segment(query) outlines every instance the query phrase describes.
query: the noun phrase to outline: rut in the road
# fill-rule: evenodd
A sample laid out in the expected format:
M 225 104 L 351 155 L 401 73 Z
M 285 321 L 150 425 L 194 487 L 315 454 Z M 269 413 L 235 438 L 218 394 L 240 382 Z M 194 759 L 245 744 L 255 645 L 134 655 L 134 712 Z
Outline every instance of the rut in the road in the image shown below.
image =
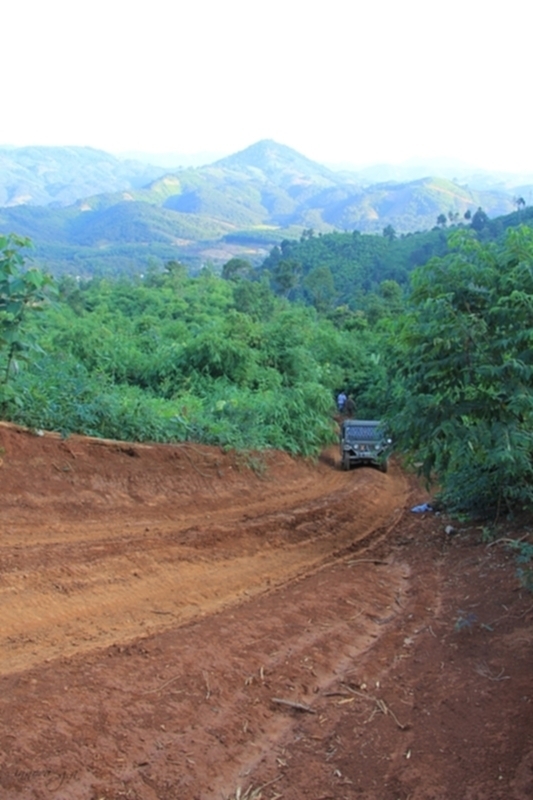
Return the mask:
M 126 446 L 76 437 L 63 443 L 58 437 L 36 437 L 5 425 L 0 430 L 5 452 L 3 468 L 15 495 L 24 503 L 2 509 L 4 534 L 0 548 L 3 604 L 1 673 L 5 674 L 62 655 L 83 652 L 180 625 L 276 587 L 312 570 L 346 548 L 392 522 L 405 504 L 406 481 L 394 468 L 387 476 L 370 468 L 346 474 L 323 462 L 313 464 L 278 453 L 266 456 L 266 475 L 259 476 L 240 462 L 238 456 L 225 454 L 213 448 L 157 446 Z M 138 500 L 141 483 L 155 492 L 150 498 Z M 60 469 L 65 460 L 70 469 Z

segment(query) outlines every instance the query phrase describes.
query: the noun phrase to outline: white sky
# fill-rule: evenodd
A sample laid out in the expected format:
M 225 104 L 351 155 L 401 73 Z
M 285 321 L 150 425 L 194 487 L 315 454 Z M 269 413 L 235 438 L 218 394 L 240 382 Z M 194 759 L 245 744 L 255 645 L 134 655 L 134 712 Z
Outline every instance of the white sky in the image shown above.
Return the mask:
M 441 156 L 452 157 L 491 169 L 533 171 L 531 80 L 529 63 L 533 14 L 532 0 L 516 0 L 508 5 L 482 0 L 330 0 L 314 4 L 308 0 L 26 0 L 7 0 L 2 10 L 0 144 L 87 145 L 113 152 L 137 150 L 156 153 L 235 152 L 263 138 L 272 138 L 320 162 L 350 162 L 357 165 Z

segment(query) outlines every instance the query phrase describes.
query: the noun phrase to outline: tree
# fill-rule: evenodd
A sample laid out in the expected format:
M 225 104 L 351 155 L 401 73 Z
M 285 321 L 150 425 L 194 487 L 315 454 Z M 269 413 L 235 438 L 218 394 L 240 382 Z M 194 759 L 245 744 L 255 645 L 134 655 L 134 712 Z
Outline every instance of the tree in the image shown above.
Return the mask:
M 291 290 L 298 285 L 302 270 L 300 262 L 290 258 L 282 258 L 272 271 L 272 273 L 277 291 L 283 295 L 288 296 Z
M 399 444 L 413 453 L 428 478 L 436 474 L 443 489 L 443 496 L 451 509 L 485 514 L 533 508 L 533 231 L 525 227 L 509 230 L 503 245 L 479 243 L 469 232 L 456 233 L 449 241 L 455 252 L 448 256 L 432 260 L 413 274 L 413 309 L 402 321 L 401 331 L 396 330 L 390 346 L 396 348 L 396 358 L 391 366 L 398 378 L 395 401 L 391 409 L 391 420 Z
M 273 310 L 275 302 L 275 297 L 271 291 L 267 279 L 259 281 L 250 281 L 242 280 L 235 283 L 233 294 L 236 309 L 241 312 L 247 314 L 253 319 L 261 320 L 269 317 Z
M 310 270 L 302 283 L 309 294 L 313 303 L 318 310 L 322 311 L 326 311 L 331 307 L 335 294 L 335 288 L 333 275 L 329 266 L 317 266 Z
M 178 261 L 173 259 L 165 263 L 164 269 L 167 275 L 181 280 L 185 279 L 188 275 L 188 269 L 186 265 Z
M 381 295 L 386 302 L 391 311 L 398 311 L 402 308 L 403 302 L 403 294 L 402 289 L 396 281 L 392 280 L 385 280 L 381 282 L 379 289 Z
M 35 311 L 41 308 L 52 282 L 51 278 L 35 268 L 25 269 L 25 260 L 20 251 L 32 245 L 30 240 L 13 234 L 0 236 L 0 353 L 3 359 L 0 383 L 3 387 L 2 398 L 5 402 L 5 387 L 11 374 L 18 372 L 18 361 L 26 359 L 28 351 L 36 345 L 30 337 L 22 338 L 22 330 L 28 310 Z
M 489 222 L 489 216 L 485 213 L 481 207 L 479 207 L 472 217 L 471 225 L 473 229 L 479 232 L 487 226 Z
M 222 269 L 222 277 L 227 280 L 249 279 L 253 274 L 254 270 L 252 265 L 248 260 L 238 257 L 234 257 L 225 263 Z
M 389 240 L 391 242 L 395 240 L 396 238 L 396 232 L 394 228 L 391 224 L 388 224 L 383 230 L 383 236 Z
M 441 213 L 437 218 L 437 224 L 443 227 L 445 227 L 447 223 L 447 219 L 445 214 Z

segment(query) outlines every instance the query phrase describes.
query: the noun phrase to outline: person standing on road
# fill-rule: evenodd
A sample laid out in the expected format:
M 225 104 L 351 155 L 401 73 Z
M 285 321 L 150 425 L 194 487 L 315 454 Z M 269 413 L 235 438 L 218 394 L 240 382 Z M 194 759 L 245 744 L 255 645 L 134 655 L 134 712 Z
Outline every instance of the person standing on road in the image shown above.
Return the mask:
M 347 396 L 345 392 L 341 391 L 337 397 L 337 406 L 339 413 L 343 413 L 345 409 L 345 405 L 347 400 Z
M 344 411 L 347 417 L 352 418 L 354 417 L 356 409 L 355 403 L 351 396 L 347 394 L 346 400 L 344 406 Z

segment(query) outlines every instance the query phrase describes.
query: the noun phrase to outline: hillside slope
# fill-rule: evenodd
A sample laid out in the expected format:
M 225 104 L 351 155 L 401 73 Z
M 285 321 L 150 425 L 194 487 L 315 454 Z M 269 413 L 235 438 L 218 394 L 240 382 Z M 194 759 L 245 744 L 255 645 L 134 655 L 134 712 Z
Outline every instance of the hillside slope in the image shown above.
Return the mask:
M 165 246 L 165 258 L 221 263 L 238 254 L 259 262 L 270 245 L 310 229 L 320 233 L 351 229 L 380 234 L 389 225 L 398 233 L 432 229 L 440 214 L 455 221 L 481 206 L 490 217 L 507 213 L 515 209 L 515 199 L 504 191 L 474 191 L 444 179 L 430 177 L 402 183 L 393 182 L 364 186 L 355 178 L 333 172 L 285 146 L 267 139 L 210 165 L 154 177 L 149 168 L 123 162 L 86 149 L 67 148 L 64 164 L 56 152 L 45 151 L 39 163 L 40 148 L 32 156 L 32 167 L 24 166 L 35 184 L 5 180 L 0 192 L 0 231 L 11 231 L 33 238 L 37 255 L 53 272 L 70 271 L 68 265 L 80 259 L 87 260 L 88 254 L 78 252 L 84 248 L 98 248 L 93 257 L 100 263 L 104 256 L 117 257 L 112 248 Z M 80 189 L 107 182 L 111 190 L 80 194 Z M 56 207 L 75 194 L 79 199 L 67 207 Z M 138 266 L 145 262 L 149 254 L 139 250 Z M 69 169 L 74 176 L 71 186 L 66 182 Z M 28 153 L 19 153 L 19 162 L 23 163 Z M 37 202 L 49 202 L 46 207 L 36 206 Z M 85 183 L 80 184 L 80 169 Z
M 93 194 L 143 186 L 164 172 L 163 168 L 132 160 L 121 160 L 103 151 L 87 147 L 55 147 L 31 146 L 18 148 L 0 147 L 0 206 L 39 205 L 52 205 L 59 207 L 70 205 L 80 198 Z

